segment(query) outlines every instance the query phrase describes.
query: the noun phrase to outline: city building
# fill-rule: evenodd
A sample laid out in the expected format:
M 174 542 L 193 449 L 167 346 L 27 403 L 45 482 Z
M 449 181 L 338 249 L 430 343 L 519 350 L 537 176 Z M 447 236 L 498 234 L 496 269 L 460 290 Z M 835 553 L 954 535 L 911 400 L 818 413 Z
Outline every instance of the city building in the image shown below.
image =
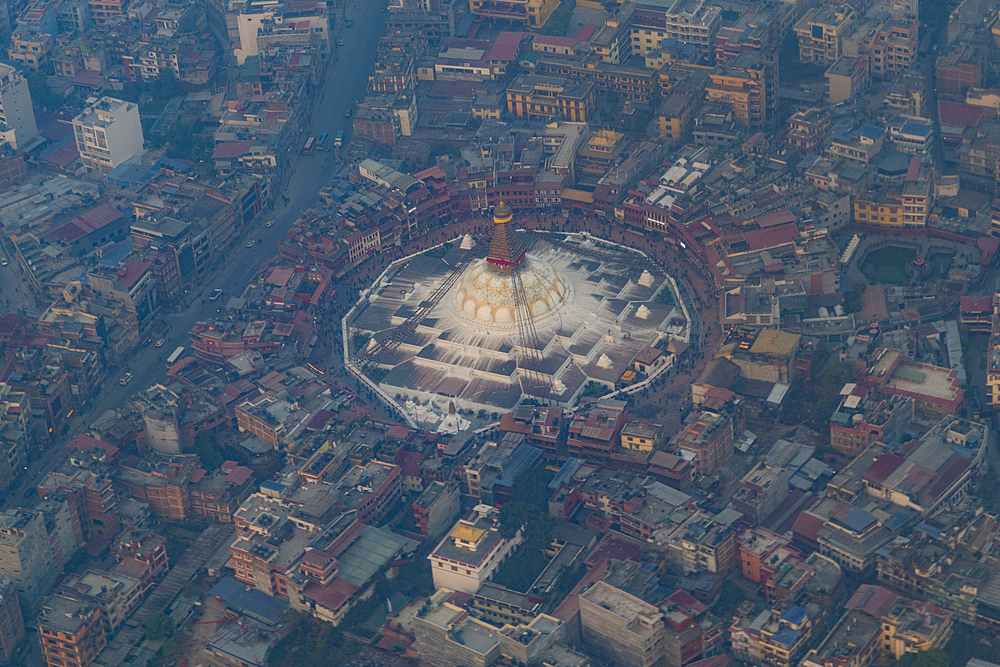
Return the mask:
M 830 116 L 829 112 L 815 108 L 794 113 L 788 120 L 789 129 L 785 136 L 788 143 L 802 150 L 804 154 L 818 153 L 826 137 L 830 124 Z
M 701 474 L 709 474 L 723 467 L 733 451 L 733 422 L 729 414 L 704 409 L 692 413 L 687 416 L 679 431 L 670 441 L 668 449 L 690 455 L 696 471 Z
M 552 14 L 560 5 L 560 0 L 529 0 L 525 3 L 511 0 L 469 0 L 469 11 L 473 14 L 492 19 L 501 19 L 524 24 L 528 29 L 536 29 L 544 26 Z
M 653 667 L 665 663 L 667 648 L 667 634 L 662 612 L 656 607 L 631 594 L 617 588 L 603 581 L 598 581 L 578 596 L 581 633 L 584 647 L 592 654 L 601 659 L 627 667 Z
M 113 637 L 140 603 L 143 598 L 143 589 L 139 580 L 124 576 L 115 572 L 100 572 L 93 569 L 80 574 L 70 574 L 59 584 L 59 594 L 64 597 L 76 600 L 100 611 L 100 619 L 104 626 L 106 636 Z
M 725 574 L 736 566 L 737 558 L 734 532 L 731 526 L 739 514 L 728 510 L 718 515 L 712 516 L 702 511 L 696 511 L 684 520 L 671 532 L 667 536 L 665 542 L 670 560 L 686 574 L 704 573 Z
M 428 485 L 413 503 L 414 517 L 421 534 L 434 538 L 438 537 L 444 530 L 453 525 L 454 519 L 460 509 L 461 494 L 459 481 L 452 481 L 446 482 L 435 481 Z
M 626 449 L 648 452 L 658 448 L 662 443 L 663 437 L 663 425 L 644 420 L 631 420 L 621 429 L 621 446 Z
M 695 45 L 707 51 L 712 47 L 723 21 L 721 8 L 710 4 L 704 0 L 639 0 L 631 17 L 632 53 L 644 56 L 652 52 L 659 51 L 664 40 L 674 40 Z
M 32 614 L 38 609 L 43 597 L 53 585 L 57 573 L 52 549 L 42 512 L 25 509 L 9 509 L 0 514 L 0 576 L 10 577 L 17 588 L 22 607 Z
M 141 156 L 144 152 L 144 140 L 137 104 L 109 97 L 104 97 L 89 103 L 72 121 L 78 151 L 88 170 L 106 173 L 133 157 Z
M 837 59 L 825 72 L 828 88 L 826 99 L 829 104 L 833 105 L 842 103 L 866 91 L 870 83 L 870 69 L 868 59 L 861 56 L 852 56 L 846 55 Z
M 236 510 L 255 489 L 255 480 L 252 470 L 233 461 L 227 461 L 217 470 L 212 473 L 200 468 L 192 474 L 189 488 L 192 515 L 224 523 L 232 521 L 232 517 Z
M 107 638 L 99 609 L 95 606 L 60 595 L 55 595 L 45 599 L 38 625 L 38 633 L 43 657 L 49 667 L 65 667 L 70 664 L 76 667 L 87 667 L 93 663 L 107 644 Z
M 789 492 L 789 481 L 793 472 L 788 468 L 780 466 L 771 467 L 759 464 L 743 477 L 740 487 L 732 499 L 733 508 L 741 513 L 753 524 L 761 523 L 771 515 L 788 496 Z
M 903 396 L 890 396 L 881 400 L 872 396 L 866 388 L 850 382 L 843 390 L 841 403 L 831 416 L 830 429 L 830 441 L 833 448 L 847 455 L 856 456 L 876 442 L 887 444 L 901 443 L 913 419 L 913 399 Z
M 589 411 L 576 413 L 570 423 L 567 442 L 570 456 L 600 461 L 605 461 L 609 459 L 613 449 L 620 445 L 620 434 L 627 420 L 626 402 L 612 399 L 599 400 Z
M 709 75 L 710 80 L 706 85 L 706 100 L 710 103 L 718 103 L 731 109 L 732 119 L 735 123 L 755 128 L 761 128 L 774 117 L 779 102 L 778 89 L 778 67 L 775 55 L 764 55 L 752 52 L 745 52 L 723 65 L 717 66 Z
M 25 636 L 25 630 L 22 612 L 19 602 L 16 586 L 10 578 L 5 576 L 0 579 L 0 661 L 11 662 L 13 657 L 22 647 L 22 642 Z
M 507 111 L 518 117 L 532 119 L 555 119 L 576 122 L 586 122 L 595 107 L 595 84 L 583 80 L 521 74 L 516 77 L 506 89 Z
M 15 150 L 36 136 L 37 132 L 35 117 L 27 81 L 11 66 L 0 63 L 0 123 L 3 127 L 0 131 L 0 138 Z
M 799 59 L 805 63 L 814 63 L 826 66 L 834 64 L 842 55 L 842 39 L 854 23 L 855 14 L 852 6 L 848 5 L 838 5 L 810 9 L 795 25 L 794 30 L 798 39 Z
M 428 557 L 436 589 L 448 589 L 474 594 L 483 583 L 490 580 L 506 558 L 514 552 L 523 540 L 519 533 L 509 540 L 502 537 L 489 514 L 484 515 L 474 511 L 469 517 L 459 520 Z

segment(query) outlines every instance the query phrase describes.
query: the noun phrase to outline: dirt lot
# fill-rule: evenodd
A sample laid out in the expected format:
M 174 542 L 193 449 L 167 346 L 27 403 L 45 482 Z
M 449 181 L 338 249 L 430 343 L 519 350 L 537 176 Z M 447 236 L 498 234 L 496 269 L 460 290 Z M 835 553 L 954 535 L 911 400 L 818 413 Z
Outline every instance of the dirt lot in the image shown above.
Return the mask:
M 217 621 L 232 615 L 226 608 L 224 603 L 209 595 L 205 595 L 202 599 L 202 614 L 197 624 L 189 623 L 177 634 L 176 640 L 181 647 L 175 655 L 173 659 L 174 664 L 181 665 L 186 659 L 188 667 L 204 667 L 206 663 L 203 658 L 203 647 L 206 642 L 212 639 L 221 624 L 217 623 L 205 623 L 209 621 Z

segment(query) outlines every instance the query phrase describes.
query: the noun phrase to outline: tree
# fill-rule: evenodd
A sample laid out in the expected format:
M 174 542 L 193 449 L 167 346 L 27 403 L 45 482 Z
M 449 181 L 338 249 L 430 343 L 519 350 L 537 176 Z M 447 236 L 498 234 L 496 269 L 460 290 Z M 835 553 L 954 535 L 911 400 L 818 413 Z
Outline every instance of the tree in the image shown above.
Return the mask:
M 724 617 L 732 614 L 740 603 L 745 599 L 745 595 L 742 589 L 738 585 L 731 581 L 726 581 L 720 591 L 719 597 L 713 608 L 713 612 L 718 616 Z
M 856 372 L 854 365 L 848 362 L 830 361 L 824 369 L 819 379 L 819 384 L 824 391 L 838 394 L 845 384 L 852 381 L 855 377 Z
M 530 468 L 521 472 L 515 479 L 512 485 L 511 501 L 519 501 L 535 505 L 541 510 L 547 512 L 548 508 L 548 499 L 551 494 L 547 487 L 552 477 L 552 473 L 542 468 Z
M 219 468 L 225 461 L 225 457 L 221 454 L 212 432 L 206 431 L 199 434 L 196 439 L 194 447 L 194 453 L 198 455 L 202 466 L 209 471 L 213 471 Z
M 52 90 L 48 85 L 46 75 L 41 72 L 37 72 L 28 77 L 27 81 L 32 104 L 35 109 L 42 109 L 53 110 L 61 106 L 62 101 Z
M 499 531 L 502 537 L 509 539 L 513 538 L 520 530 L 527 547 L 531 549 L 542 550 L 550 544 L 553 525 L 553 521 L 547 514 L 543 514 L 537 505 L 521 501 L 510 501 L 501 507 L 499 518 Z
M 178 649 L 178 645 L 176 641 L 171 638 L 167 638 L 164 642 L 161 647 L 161 653 L 163 658 L 170 658 Z
M 145 635 L 147 640 L 155 641 L 166 638 L 172 632 L 173 624 L 170 618 L 161 612 L 150 617 L 147 621 L 145 627 L 146 632 Z
M 358 649 L 355 643 L 344 639 L 342 632 L 328 623 L 304 614 L 292 612 L 288 616 L 289 634 L 277 643 L 268 657 L 268 664 L 274 667 L 323 667 L 330 665 L 349 663 Z
M 951 663 L 950 656 L 943 649 L 933 648 L 928 650 L 918 653 L 913 663 L 913 667 L 950 667 Z

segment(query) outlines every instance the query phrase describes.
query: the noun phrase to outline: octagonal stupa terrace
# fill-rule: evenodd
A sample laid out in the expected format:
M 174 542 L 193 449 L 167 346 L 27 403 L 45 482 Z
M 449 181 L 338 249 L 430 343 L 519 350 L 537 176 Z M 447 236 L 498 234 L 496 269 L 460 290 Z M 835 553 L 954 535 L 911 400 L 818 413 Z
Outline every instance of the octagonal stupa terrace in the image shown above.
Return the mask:
M 512 227 L 512 211 L 503 203 L 497 206 L 489 252 L 471 262 L 410 336 L 379 359 L 380 388 L 417 422 L 447 414 L 450 407 L 503 412 L 530 398 L 541 404 L 574 405 L 585 387 L 592 381 L 613 390 L 647 347 L 665 348 L 669 338 L 688 339 L 688 314 L 669 276 L 648 269 L 648 261 L 637 252 L 580 234 L 532 234 L 530 247 Z M 345 321 L 352 339 L 357 335 L 372 337 L 370 347 L 408 319 L 448 278 L 474 243 L 467 236 L 463 243 L 447 244 L 394 262 Z M 531 327 L 517 321 L 530 312 Z M 526 328 L 534 329 L 534 338 L 523 335 Z M 350 349 L 348 363 L 358 351 Z

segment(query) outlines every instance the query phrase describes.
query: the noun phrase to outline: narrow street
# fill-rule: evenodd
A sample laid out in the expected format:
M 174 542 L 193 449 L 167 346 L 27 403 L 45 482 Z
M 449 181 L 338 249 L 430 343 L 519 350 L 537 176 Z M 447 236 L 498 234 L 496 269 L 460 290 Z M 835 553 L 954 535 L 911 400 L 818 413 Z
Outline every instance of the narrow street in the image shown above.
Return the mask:
M 368 82 L 369 69 L 358 67 L 356 60 L 339 54 L 373 53 L 384 30 L 386 15 L 383 5 L 362 2 L 347 6 L 346 17 L 354 19 L 354 28 L 344 28 L 342 8 L 336 8 L 337 19 L 330 40 L 344 39 L 344 47 L 334 47 L 321 87 L 304 111 L 304 125 L 283 150 L 290 169 L 285 171 L 276 191 L 289 197 L 290 203 L 285 206 L 277 196 L 276 210 L 264 212 L 256 224 L 227 252 L 220 268 L 204 280 L 187 308 L 162 314 L 162 324 L 157 324 L 141 334 L 154 340 L 162 337 L 165 342 L 159 349 L 151 343 L 136 350 L 126 367 L 108 369 L 107 380 L 96 400 L 72 417 L 67 437 L 32 460 L 22 483 L 2 500 L 1 508 L 27 503 L 23 495 L 29 485 L 34 485 L 61 460 L 64 442 L 87 429 L 88 425 L 107 411 L 115 409 L 136 392 L 166 378 L 165 358 L 178 346 L 189 346 L 188 332 L 197 322 L 214 317 L 230 296 L 239 294 L 264 262 L 276 254 L 276 244 L 302 211 L 315 206 L 320 188 L 326 186 L 340 165 L 340 158 L 333 150 L 304 156 L 299 152 L 305 137 L 325 132 L 332 136 L 341 129 L 349 136 L 352 121 L 345 115 L 363 95 Z M 0 267 L 1 298 L 11 302 L 12 311 L 17 312 L 18 303 L 31 317 L 39 315 L 25 283 L 23 288 L 14 262 L 7 267 Z M 216 288 L 222 289 L 226 296 L 216 301 L 207 301 L 206 297 Z M 117 381 L 126 371 L 133 374 L 133 381 L 124 387 Z M 276 221 L 271 228 L 264 227 L 268 220 Z M 256 241 L 249 249 L 245 244 L 251 239 Z

